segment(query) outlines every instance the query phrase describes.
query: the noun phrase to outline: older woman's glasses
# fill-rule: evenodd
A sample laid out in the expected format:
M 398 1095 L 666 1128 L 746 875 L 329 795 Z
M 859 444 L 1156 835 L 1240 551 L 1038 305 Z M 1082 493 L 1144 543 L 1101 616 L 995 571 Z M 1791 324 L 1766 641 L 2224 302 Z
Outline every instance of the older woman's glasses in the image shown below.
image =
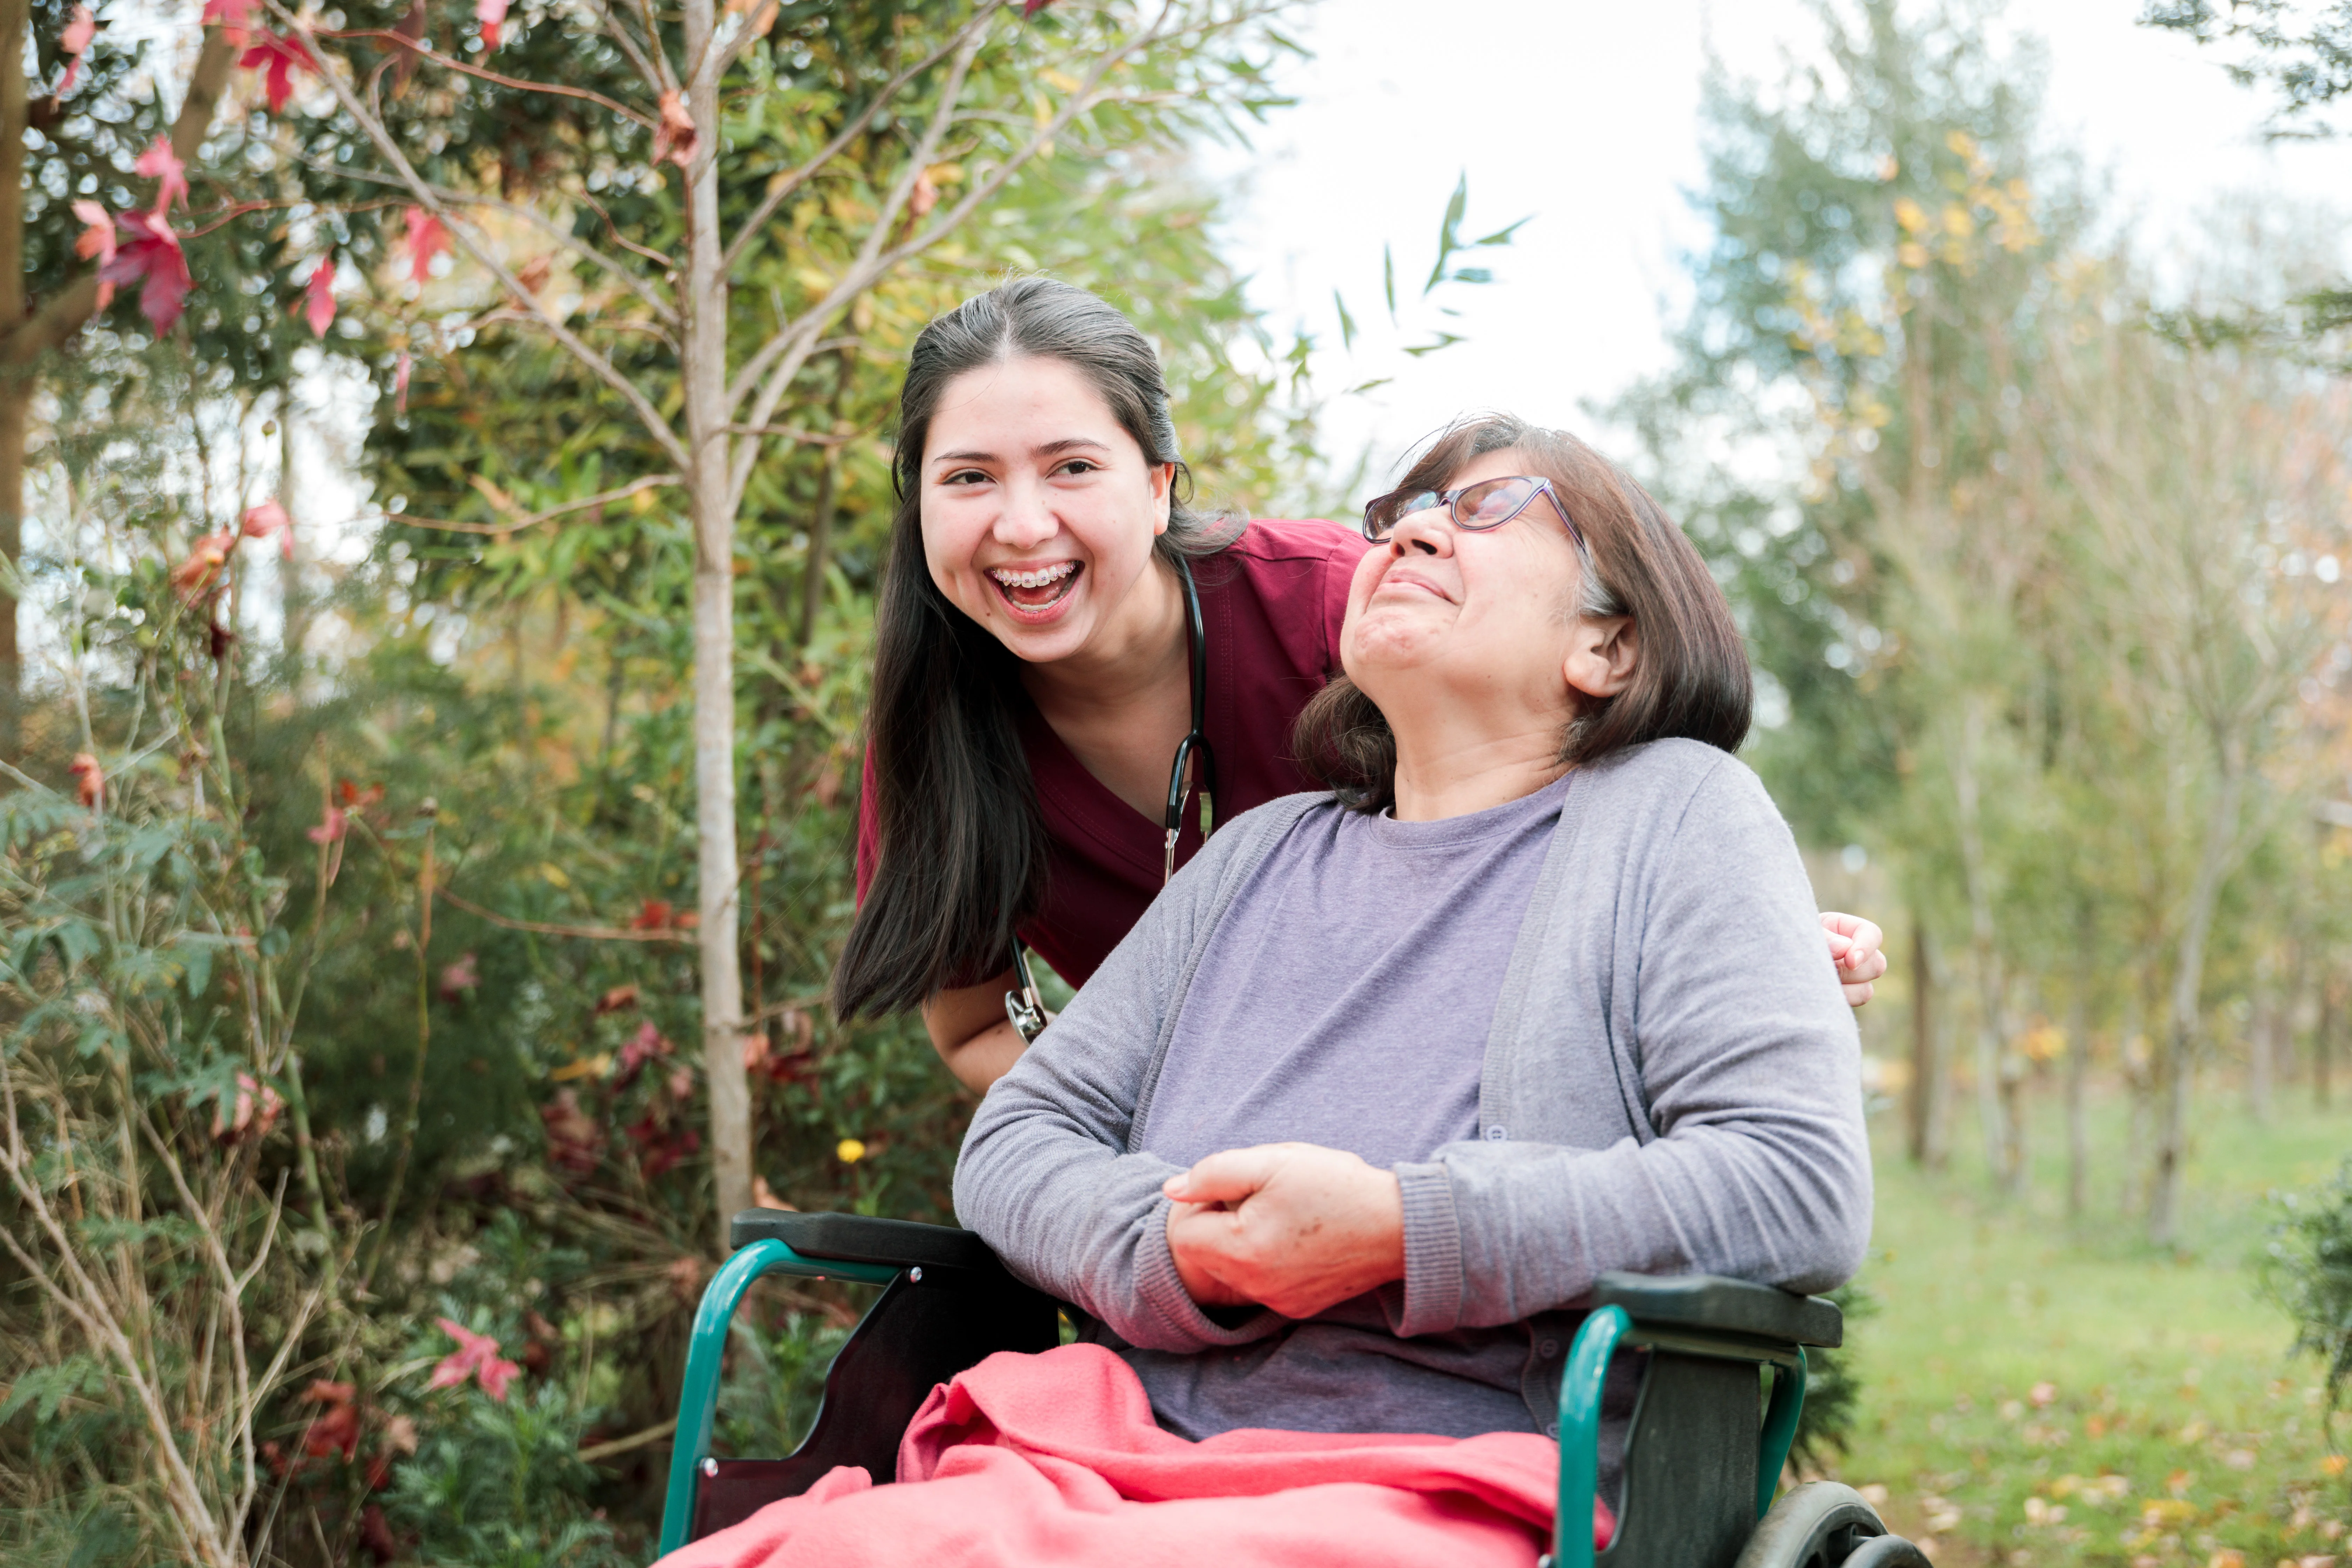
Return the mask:
M 1418 489 L 1399 490 L 1375 499 L 1364 508 L 1362 531 L 1373 543 L 1388 542 L 1401 520 L 1422 510 L 1445 509 L 1454 526 L 1465 531 L 1485 531 L 1498 528 L 1518 515 L 1539 496 L 1547 497 L 1580 547 L 1585 542 L 1550 480 L 1523 476 L 1497 478 L 1445 492 Z

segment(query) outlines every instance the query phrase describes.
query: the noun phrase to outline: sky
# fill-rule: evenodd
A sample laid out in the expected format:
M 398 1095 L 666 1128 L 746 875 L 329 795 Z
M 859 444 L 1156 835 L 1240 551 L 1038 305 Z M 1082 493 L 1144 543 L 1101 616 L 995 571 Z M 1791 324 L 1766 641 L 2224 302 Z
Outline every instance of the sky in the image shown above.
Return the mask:
M 1706 237 L 1685 200 L 1703 174 L 1698 141 L 1701 79 L 1710 48 L 1736 77 L 1777 81 L 1785 59 L 1813 55 L 1820 34 L 1810 6 L 1790 0 L 1323 0 L 1294 31 L 1314 58 L 1285 68 L 1281 84 L 1300 100 L 1257 133 L 1250 149 L 1215 149 L 1202 160 L 1207 175 L 1230 190 L 1225 251 L 1279 332 L 1301 323 L 1325 345 L 1318 378 L 1330 390 L 1388 375 L 1391 384 L 1334 403 L 1325 427 L 1346 452 L 1370 447 L 1379 475 L 1415 439 L 1468 407 L 1503 407 L 1545 423 L 1609 437 L 1587 408 L 1666 363 L 1665 326 L 1679 305 L 1682 257 Z M 2268 100 L 2231 82 L 2210 50 L 2134 25 L 2142 0 L 2036 0 L 2011 7 L 2005 34 L 2029 30 L 2047 46 L 2044 139 L 2074 148 L 2089 170 L 2111 180 L 2119 216 L 2158 250 L 2189 248 L 2221 198 L 2246 194 L 2308 206 L 2352 198 L 2352 144 L 2264 143 L 2258 133 Z M 1496 282 L 1454 289 L 1457 322 L 1422 304 L 1391 331 L 1381 300 L 1381 247 L 1394 247 L 1402 303 L 1428 274 L 1438 220 L 1457 177 L 1467 175 L 1470 237 L 1528 217 L 1510 248 L 1489 251 Z M 1440 324 L 1468 340 L 1416 362 L 1399 352 Z M 1335 289 L 1365 331 L 1352 353 L 1339 352 Z

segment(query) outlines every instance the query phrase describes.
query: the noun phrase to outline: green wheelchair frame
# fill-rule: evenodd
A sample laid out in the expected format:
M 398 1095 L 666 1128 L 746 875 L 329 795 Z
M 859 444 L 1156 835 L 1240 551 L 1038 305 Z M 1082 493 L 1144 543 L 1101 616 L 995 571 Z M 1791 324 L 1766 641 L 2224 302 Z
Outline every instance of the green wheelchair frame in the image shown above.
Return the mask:
M 930 1389 L 997 1350 L 1039 1352 L 1059 1342 L 1059 1304 L 1014 1280 L 971 1232 L 902 1221 L 759 1209 L 735 1216 L 732 1255 L 706 1287 L 692 1329 L 659 1544 L 663 1555 L 807 1487 L 835 1464 L 862 1464 L 881 1482 L 892 1478 L 898 1438 Z M 1806 1350 L 1840 1344 L 1843 1317 L 1832 1302 L 1713 1276 L 1601 1275 L 1568 1353 L 1559 1395 L 1560 1503 L 1547 1568 L 1929 1568 L 1916 1546 L 1892 1534 L 1859 1494 L 1835 1482 L 1808 1482 L 1774 1500 L 1805 1398 Z M 782 1459 L 719 1459 L 709 1452 L 730 1322 L 749 1287 L 771 1272 L 885 1286 L 829 1370 L 818 1417 L 797 1452 Z M 1603 1395 L 1614 1366 L 1633 1402 L 1612 1542 L 1596 1552 L 1590 1524 L 1601 1473 Z M 1758 1376 L 1769 1368 L 1771 1393 L 1764 1400 Z

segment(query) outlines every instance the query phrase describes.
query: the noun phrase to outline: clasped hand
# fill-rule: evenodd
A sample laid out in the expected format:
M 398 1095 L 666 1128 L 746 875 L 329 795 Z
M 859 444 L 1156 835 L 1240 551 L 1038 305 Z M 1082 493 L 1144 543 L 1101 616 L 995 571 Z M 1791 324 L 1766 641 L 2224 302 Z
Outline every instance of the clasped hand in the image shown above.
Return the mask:
M 1233 1150 L 1209 1156 L 1162 1186 L 1172 1202 L 1167 1224 L 1167 1238 L 1182 1284 L 1194 1300 L 1204 1307 L 1261 1304 L 1288 1318 L 1303 1319 L 1402 1276 L 1404 1268 L 1402 1197 L 1397 1177 L 1349 1152 L 1307 1143 L 1286 1142 Z

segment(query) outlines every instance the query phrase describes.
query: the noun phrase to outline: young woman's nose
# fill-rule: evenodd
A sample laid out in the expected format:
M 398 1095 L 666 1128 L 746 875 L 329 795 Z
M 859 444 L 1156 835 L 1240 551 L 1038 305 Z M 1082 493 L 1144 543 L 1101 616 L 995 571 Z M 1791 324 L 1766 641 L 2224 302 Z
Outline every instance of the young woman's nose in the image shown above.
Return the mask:
M 1042 486 L 1015 479 L 1003 489 L 1003 502 L 991 532 L 999 543 L 1014 550 L 1033 547 L 1053 538 L 1060 529 Z

